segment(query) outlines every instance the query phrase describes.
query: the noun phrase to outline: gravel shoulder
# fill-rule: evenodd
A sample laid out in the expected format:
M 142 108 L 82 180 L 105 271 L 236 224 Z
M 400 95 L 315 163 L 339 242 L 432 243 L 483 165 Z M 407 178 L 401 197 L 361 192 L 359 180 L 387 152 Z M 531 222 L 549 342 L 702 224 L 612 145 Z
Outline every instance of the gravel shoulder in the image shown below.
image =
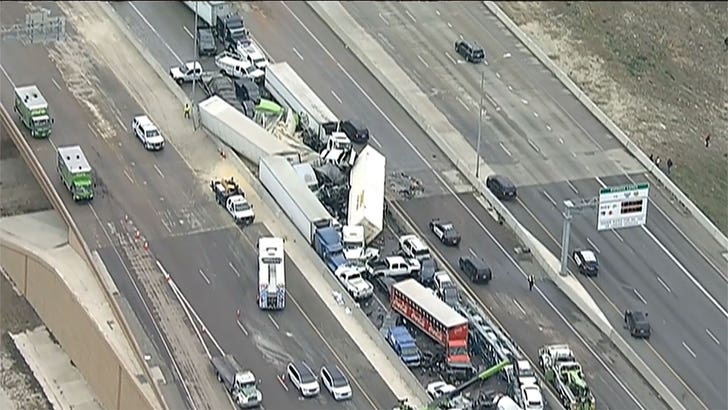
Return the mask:
M 647 153 L 661 158 L 663 168 L 670 157 L 675 163 L 670 177 L 723 232 L 728 232 L 728 141 L 728 44 L 728 8 L 724 2 L 558 2 L 499 2 L 499 6 L 555 60 L 592 99 L 607 114 Z M 710 134 L 710 147 L 705 147 L 705 138 Z

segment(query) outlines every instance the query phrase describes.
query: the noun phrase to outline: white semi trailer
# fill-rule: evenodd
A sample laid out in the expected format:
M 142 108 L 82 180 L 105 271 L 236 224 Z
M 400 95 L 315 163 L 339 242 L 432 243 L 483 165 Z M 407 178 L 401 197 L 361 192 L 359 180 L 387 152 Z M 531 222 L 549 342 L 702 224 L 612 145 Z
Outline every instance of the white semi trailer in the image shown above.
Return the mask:
M 350 174 L 350 186 L 348 208 L 348 218 L 347 225 L 353 226 L 360 225 L 364 227 L 364 235 L 366 243 L 369 243 L 381 233 L 383 228 L 386 157 L 371 146 L 366 146 L 359 155 Z

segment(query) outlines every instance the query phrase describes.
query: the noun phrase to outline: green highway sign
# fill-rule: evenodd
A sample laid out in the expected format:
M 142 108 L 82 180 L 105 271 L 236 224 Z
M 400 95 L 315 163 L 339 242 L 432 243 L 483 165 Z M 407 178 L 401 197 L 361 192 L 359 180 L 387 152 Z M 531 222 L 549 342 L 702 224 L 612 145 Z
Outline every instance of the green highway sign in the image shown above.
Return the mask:
M 614 187 L 608 187 L 600 189 L 600 194 L 621 193 L 619 192 L 631 191 L 646 190 L 650 187 L 648 183 L 642 183 L 638 184 L 634 184 Z
M 600 189 L 597 219 L 597 228 L 599 231 L 624 228 L 645 225 L 647 214 L 647 206 L 649 198 L 649 183 L 640 183 L 621 186 L 607 187 Z

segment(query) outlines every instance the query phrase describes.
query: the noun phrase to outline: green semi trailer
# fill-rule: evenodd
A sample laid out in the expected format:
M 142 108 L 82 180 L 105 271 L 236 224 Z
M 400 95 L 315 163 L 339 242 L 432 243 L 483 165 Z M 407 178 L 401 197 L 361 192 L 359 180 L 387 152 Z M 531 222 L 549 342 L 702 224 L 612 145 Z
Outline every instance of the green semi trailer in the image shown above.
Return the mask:
M 94 196 L 94 187 L 92 169 L 79 145 L 71 146 L 58 147 L 57 152 L 57 170 L 64 185 L 71 193 L 74 201 L 88 200 L 92 200 Z
M 15 95 L 14 110 L 18 115 L 25 127 L 29 129 L 32 137 L 37 138 L 46 138 L 50 136 L 54 120 L 50 116 L 48 109 L 48 104 L 36 85 L 29 85 L 15 88 Z

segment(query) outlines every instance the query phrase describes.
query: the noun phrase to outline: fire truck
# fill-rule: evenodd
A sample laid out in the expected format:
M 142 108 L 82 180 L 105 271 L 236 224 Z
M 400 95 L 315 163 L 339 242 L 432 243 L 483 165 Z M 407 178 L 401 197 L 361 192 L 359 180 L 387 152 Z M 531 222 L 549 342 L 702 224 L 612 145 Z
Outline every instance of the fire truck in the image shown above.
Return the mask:
M 460 381 L 467 380 L 473 377 L 474 371 L 468 352 L 468 320 L 461 315 L 413 278 L 394 284 L 390 293 L 390 302 L 392 309 L 400 314 L 434 340 L 445 349 L 446 362 L 444 371 L 451 381 Z

